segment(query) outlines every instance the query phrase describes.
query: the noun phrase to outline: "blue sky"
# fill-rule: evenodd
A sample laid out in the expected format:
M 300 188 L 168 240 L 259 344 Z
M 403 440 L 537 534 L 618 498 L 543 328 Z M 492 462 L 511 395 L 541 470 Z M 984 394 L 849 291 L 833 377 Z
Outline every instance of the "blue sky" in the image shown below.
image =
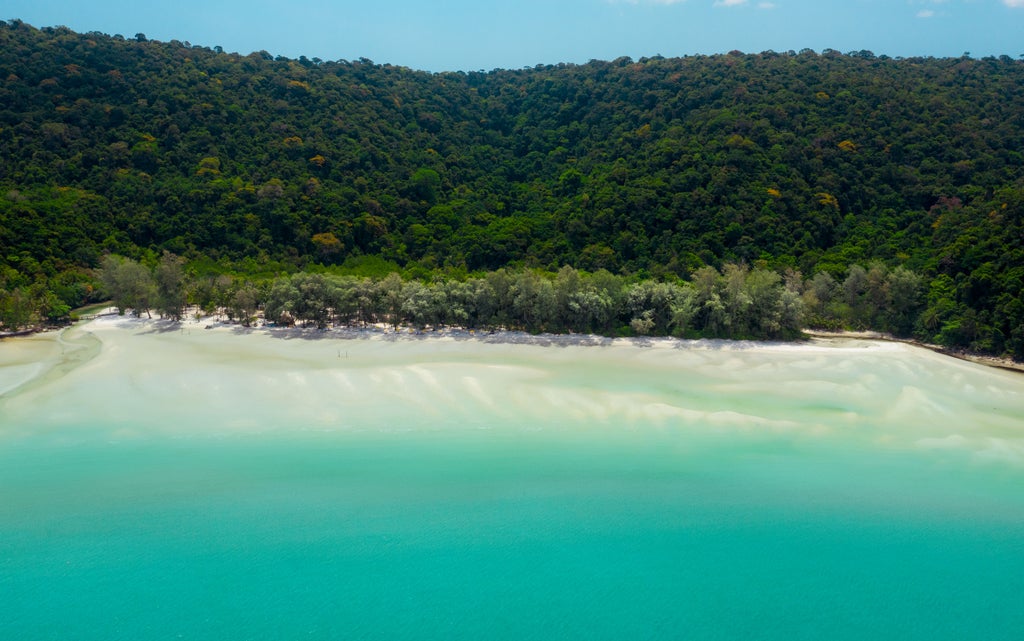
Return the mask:
M 844 52 L 864 49 L 892 56 L 1008 55 L 1015 58 L 1024 54 L 1024 0 L 360 0 L 187 0 L 145 2 L 134 0 L 4 0 L 0 19 L 18 18 L 37 27 L 64 25 L 76 30 L 133 36 L 141 32 L 151 39 L 184 41 L 246 54 L 261 50 L 293 58 L 303 55 L 329 60 L 362 58 L 431 71 L 513 68 L 562 62 L 582 63 L 591 59 L 721 53 L 736 49 L 747 52 L 832 48 Z

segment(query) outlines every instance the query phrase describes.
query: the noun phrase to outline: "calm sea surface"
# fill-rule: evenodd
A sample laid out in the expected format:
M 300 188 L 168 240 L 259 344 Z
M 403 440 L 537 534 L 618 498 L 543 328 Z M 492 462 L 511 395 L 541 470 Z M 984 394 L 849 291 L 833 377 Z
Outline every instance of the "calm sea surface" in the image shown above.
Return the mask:
M 1024 378 L 897 346 L 783 348 L 545 347 L 426 341 L 309 341 L 215 333 L 153 333 L 99 328 L 103 352 L 82 366 L 0 398 L 0 639 L 959 639 L 1020 640 L 1024 629 Z M 26 367 L 0 343 L 0 366 Z M 69 343 L 88 350 L 91 336 L 77 334 Z

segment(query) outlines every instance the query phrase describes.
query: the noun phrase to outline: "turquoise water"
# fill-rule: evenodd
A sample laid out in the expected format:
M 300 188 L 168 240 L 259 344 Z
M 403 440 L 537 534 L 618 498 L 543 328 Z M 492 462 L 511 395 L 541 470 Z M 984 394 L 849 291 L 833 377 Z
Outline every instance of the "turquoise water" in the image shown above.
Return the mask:
M 458 414 L 390 400 L 386 408 L 367 401 L 348 429 L 330 429 L 310 418 L 337 406 L 331 401 L 296 425 L 271 411 L 260 393 L 235 403 L 256 403 L 267 419 L 255 429 L 229 431 L 215 412 L 207 425 L 186 397 L 152 415 L 67 418 L 60 402 L 86 381 L 106 376 L 110 404 L 123 395 L 124 371 L 100 366 L 6 407 L 7 436 L 0 439 L 0 638 L 5 639 L 930 639 L 1021 639 L 1024 630 L 1024 465 L 974 448 L 924 448 L 882 437 L 899 426 L 882 423 L 906 394 L 897 390 L 876 413 L 855 389 L 867 380 L 891 387 L 895 374 L 875 372 L 872 360 L 831 368 L 831 355 L 703 355 L 702 384 L 676 385 L 689 374 L 665 377 L 675 359 L 631 363 L 620 354 L 537 353 L 522 348 L 514 354 L 469 350 L 457 371 L 480 375 L 472 387 L 512 398 L 528 393 L 521 379 L 502 378 L 499 391 L 483 376 L 495 358 L 533 368 L 525 379 L 562 393 L 575 410 L 552 411 L 534 394 L 541 409 L 481 402 Z M 935 375 L 975 390 L 970 406 L 999 397 L 1003 405 L 948 415 L 954 431 L 1016 453 L 1023 428 L 1020 378 L 958 367 Z M 742 413 L 743 419 L 710 418 L 718 427 L 632 408 L 577 411 L 585 397 L 598 400 L 626 387 L 649 405 L 700 403 Z M 811 359 L 817 382 L 847 371 L 851 398 L 789 387 Z M 942 384 L 919 379 L 940 361 L 928 360 L 897 375 L 945 409 Z M 402 346 L 374 353 L 366 378 L 401 367 Z M 415 366 L 448 372 L 459 349 L 451 348 L 435 366 L 419 352 Z M 812 427 L 786 429 L 749 426 L 753 414 Z M 780 362 L 772 379 L 780 393 L 751 393 L 766 382 L 757 369 Z M 742 358 L 711 376 L 708 366 Z M 154 404 L 164 398 L 136 386 Z M 927 435 L 946 438 L 933 424 Z

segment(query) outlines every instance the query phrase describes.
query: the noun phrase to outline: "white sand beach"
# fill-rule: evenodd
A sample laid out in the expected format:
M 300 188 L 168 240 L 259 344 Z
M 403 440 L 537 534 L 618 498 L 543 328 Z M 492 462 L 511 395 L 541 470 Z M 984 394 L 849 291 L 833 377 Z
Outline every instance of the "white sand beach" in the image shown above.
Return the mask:
M 7 435 L 30 429 L 63 430 L 87 417 L 101 417 L 110 424 L 111 438 L 131 438 L 155 430 L 208 435 L 293 429 L 366 431 L 420 429 L 591 429 L 674 429 L 709 435 L 736 433 L 867 439 L 885 447 L 966 450 L 981 459 L 1024 461 L 1024 380 L 1019 375 L 958 360 L 900 343 L 832 337 L 801 343 L 769 343 L 474 333 L 458 330 L 420 334 L 379 329 L 246 328 L 209 319 L 180 322 L 106 315 L 62 332 L 6 340 L 0 346 L 0 426 Z

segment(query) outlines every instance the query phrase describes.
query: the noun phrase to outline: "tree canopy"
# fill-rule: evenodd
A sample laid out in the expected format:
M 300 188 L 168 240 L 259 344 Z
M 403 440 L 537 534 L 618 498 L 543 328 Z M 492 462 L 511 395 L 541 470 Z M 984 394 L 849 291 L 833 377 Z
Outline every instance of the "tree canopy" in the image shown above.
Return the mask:
M 226 53 L 177 41 L 163 42 L 10 23 L 0 25 L 0 294 L 12 310 L 23 303 L 54 318 L 98 294 L 96 272 L 107 254 L 126 256 L 155 268 L 166 252 L 225 272 L 272 275 L 340 266 L 380 264 L 417 276 L 538 268 L 553 275 L 562 267 L 664 281 L 697 282 L 704 267 L 726 275 L 726 265 L 766 273 L 802 272 L 824 295 L 827 277 L 845 287 L 807 312 L 858 326 L 885 324 L 946 345 L 1024 356 L 1024 63 L 1008 58 L 893 59 L 864 52 L 813 51 L 618 60 L 485 72 L 432 74 L 361 60 L 324 61 Z M 882 320 L 863 294 L 881 281 L 891 296 L 916 278 L 923 295 Z M 167 264 L 153 286 L 167 288 L 181 266 Z

